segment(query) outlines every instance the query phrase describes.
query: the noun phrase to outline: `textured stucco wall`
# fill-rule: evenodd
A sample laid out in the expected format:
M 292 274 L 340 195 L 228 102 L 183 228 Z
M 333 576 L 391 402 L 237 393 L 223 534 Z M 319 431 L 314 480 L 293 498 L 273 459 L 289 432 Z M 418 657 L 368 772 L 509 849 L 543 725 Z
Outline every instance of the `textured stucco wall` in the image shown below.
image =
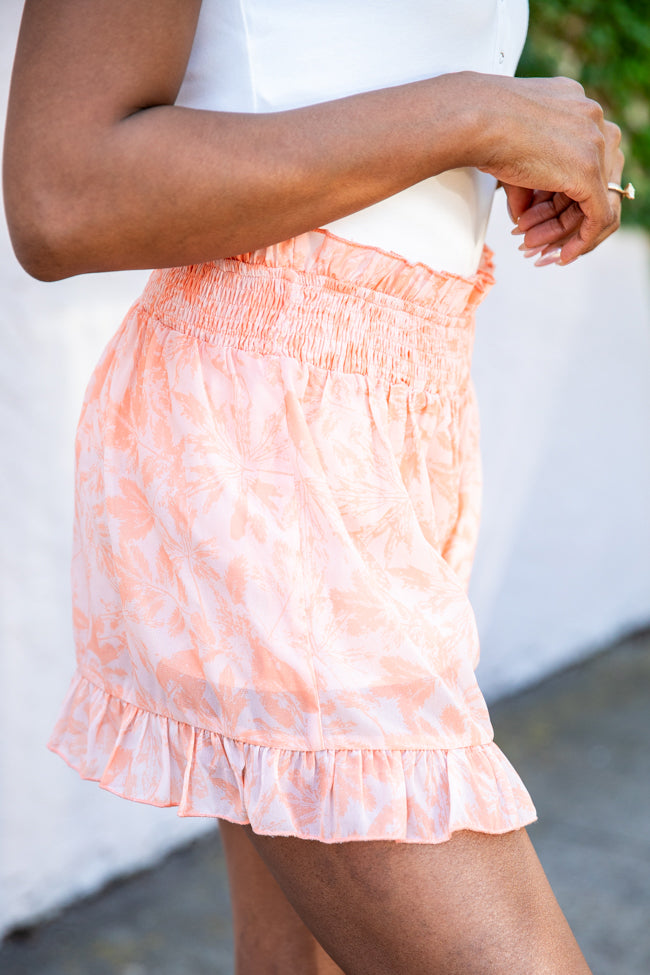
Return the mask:
M 471 590 L 484 646 L 479 677 L 489 698 L 512 690 L 594 649 L 616 634 L 650 621 L 650 464 L 647 445 L 650 440 L 650 306 L 647 241 L 638 234 L 624 234 L 569 270 L 527 267 L 509 238 L 500 200 L 489 237 L 497 252 L 500 283 L 480 312 L 474 370 L 482 411 L 485 482 L 484 520 Z M 142 272 L 90 277 L 46 285 L 31 280 L 17 267 L 3 227 L 0 231 L 0 284 L 1 292 L 0 421 L 3 457 L 0 490 L 3 525 L 0 684 L 0 933 L 94 889 L 112 876 L 150 863 L 174 845 L 211 826 L 208 822 L 178 819 L 174 812 L 127 803 L 80 779 L 44 747 L 73 670 L 68 571 L 72 510 L 73 437 L 83 392 L 95 361 L 144 281 Z M 5 0 L 0 8 L 0 91 L 5 95 L 21 5 L 20 0 Z

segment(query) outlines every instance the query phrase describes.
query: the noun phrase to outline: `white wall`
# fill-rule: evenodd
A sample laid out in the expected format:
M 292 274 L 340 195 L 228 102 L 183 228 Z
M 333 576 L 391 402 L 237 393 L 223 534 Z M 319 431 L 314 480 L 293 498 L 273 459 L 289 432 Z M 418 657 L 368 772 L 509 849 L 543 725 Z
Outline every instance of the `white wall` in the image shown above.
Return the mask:
M 535 269 L 525 265 L 498 214 L 491 231 L 501 282 L 480 313 L 474 371 L 482 409 L 486 484 L 483 526 L 471 589 L 483 640 L 482 683 L 491 699 L 594 649 L 619 632 L 650 621 L 650 469 L 647 445 L 650 441 L 650 305 L 647 243 L 641 235 L 624 234 L 570 269 Z M 0 265 L 2 354 L 0 358 L 0 422 L 2 429 L 2 594 L 0 679 L 3 695 L 0 711 L 0 933 L 94 889 L 114 875 L 153 862 L 163 851 L 211 826 L 209 821 L 178 819 L 174 812 L 128 803 L 79 778 L 45 747 L 74 666 L 68 576 L 72 510 L 73 436 L 84 388 L 97 357 L 145 278 L 141 273 L 93 276 L 47 285 L 30 280 L 15 263 L 5 231 L 0 229 Z M 3 0 L 0 11 L 0 90 L 5 93 L 21 4 L 18 0 Z
M 488 699 L 507 693 L 600 647 L 625 632 L 650 622 L 650 242 L 642 232 L 622 231 L 571 266 L 536 268 L 521 256 L 498 194 L 488 237 L 497 252 L 497 285 L 478 314 L 474 375 L 481 407 L 484 466 L 484 510 L 471 591 L 482 640 L 481 685 Z
M 141 285 L 142 274 L 93 277 L 47 286 L 30 280 L 12 260 L 4 233 L 0 242 L 0 265 L 2 354 L 0 358 L 0 420 L 3 463 L 1 497 L 3 547 L 1 569 L 2 596 L 0 686 L 3 690 L 0 711 L 0 930 L 75 895 L 93 890 L 109 876 L 151 862 L 180 840 L 190 838 L 207 825 L 199 820 L 179 820 L 173 810 L 160 810 L 129 803 L 82 781 L 45 747 L 74 666 L 68 570 L 71 546 L 73 435 L 90 367 Z
M 92 891 L 110 877 L 155 861 L 163 852 L 212 825 L 201 820 L 179 819 L 173 809 L 158 809 L 124 801 L 81 779 L 45 746 L 74 668 L 68 571 L 71 543 L 74 432 L 86 382 L 103 346 L 147 277 L 141 272 L 87 277 L 46 285 L 28 278 L 14 259 L 4 225 L 0 219 L 0 440 L 3 462 L 0 468 L 0 508 L 2 547 L 0 566 L 0 686 L 2 693 L 0 712 L 0 933 L 78 895 Z M 2 119 L 21 7 L 19 0 L 0 0 L 0 92 Z

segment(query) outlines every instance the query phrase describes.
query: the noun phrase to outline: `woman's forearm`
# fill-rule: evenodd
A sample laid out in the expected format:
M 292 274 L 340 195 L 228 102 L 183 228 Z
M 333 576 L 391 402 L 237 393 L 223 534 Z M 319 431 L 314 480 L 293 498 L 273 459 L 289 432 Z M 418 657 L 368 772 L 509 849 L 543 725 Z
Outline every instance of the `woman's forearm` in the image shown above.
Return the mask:
M 621 198 L 606 191 L 607 180 L 619 178 L 622 165 L 617 128 L 604 121 L 600 106 L 586 98 L 580 86 L 566 79 L 522 79 L 462 72 L 269 115 L 188 110 L 174 105 L 186 68 L 201 0 L 54 0 L 26 0 L 9 100 L 4 159 L 5 204 L 12 241 L 20 261 L 32 275 L 49 280 L 91 271 L 183 265 L 241 253 L 291 237 L 370 205 L 428 177 L 458 166 L 476 166 L 503 181 L 517 216 L 527 208 L 530 190 L 550 191 L 565 209 L 527 232 L 527 245 L 561 241 L 563 258 L 572 259 L 593 247 L 617 226 Z
M 138 111 L 112 124 L 87 125 L 45 156 L 38 155 L 26 169 L 19 154 L 6 156 L 5 190 L 15 249 L 25 268 L 40 278 L 51 279 L 92 271 L 182 265 L 242 253 L 295 235 L 372 204 L 412 184 L 447 169 L 472 163 L 481 127 L 469 98 L 463 98 L 467 79 L 460 73 L 286 112 L 258 115 L 219 113 L 162 105 Z

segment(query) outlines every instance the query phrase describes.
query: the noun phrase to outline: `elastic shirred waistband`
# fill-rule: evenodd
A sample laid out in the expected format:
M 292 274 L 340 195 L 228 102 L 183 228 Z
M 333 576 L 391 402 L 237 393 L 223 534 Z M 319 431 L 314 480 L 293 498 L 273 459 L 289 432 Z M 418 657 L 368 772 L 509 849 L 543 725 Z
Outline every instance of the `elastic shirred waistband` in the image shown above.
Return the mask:
M 493 283 L 491 253 L 486 246 L 478 272 L 470 277 L 435 271 L 421 264 L 411 264 L 400 256 L 346 241 L 320 229 L 240 257 L 153 272 L 140 300 L 143 310 L 163 325 L 212 343 L 260 354 L 288 356 L 328 370 L 361 374 L 390 383 L 403 382 L 428 388 L 464 386 L 468 381 L 474 332 L 474 310 Z

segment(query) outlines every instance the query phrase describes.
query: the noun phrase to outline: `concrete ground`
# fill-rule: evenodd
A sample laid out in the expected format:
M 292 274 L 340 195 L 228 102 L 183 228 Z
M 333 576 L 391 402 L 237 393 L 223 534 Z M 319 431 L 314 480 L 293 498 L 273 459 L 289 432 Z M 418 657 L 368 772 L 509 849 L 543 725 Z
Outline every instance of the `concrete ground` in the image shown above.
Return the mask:
M 496 739 L 524 779 L 536 803 L 540 820 L 529 831 L 561 904 L 595 975 L 650 975 L 650 632 L 636 635 L 580 665 L 491 708 Z M 232 975 L 233 969 L 226 872 L 217 832 L 168 857 L 158 868 L 113 884 L 100 894 L 71 907 L 54 920 L 9 935 L 0 948 L 0 971 L 5 975 Z

